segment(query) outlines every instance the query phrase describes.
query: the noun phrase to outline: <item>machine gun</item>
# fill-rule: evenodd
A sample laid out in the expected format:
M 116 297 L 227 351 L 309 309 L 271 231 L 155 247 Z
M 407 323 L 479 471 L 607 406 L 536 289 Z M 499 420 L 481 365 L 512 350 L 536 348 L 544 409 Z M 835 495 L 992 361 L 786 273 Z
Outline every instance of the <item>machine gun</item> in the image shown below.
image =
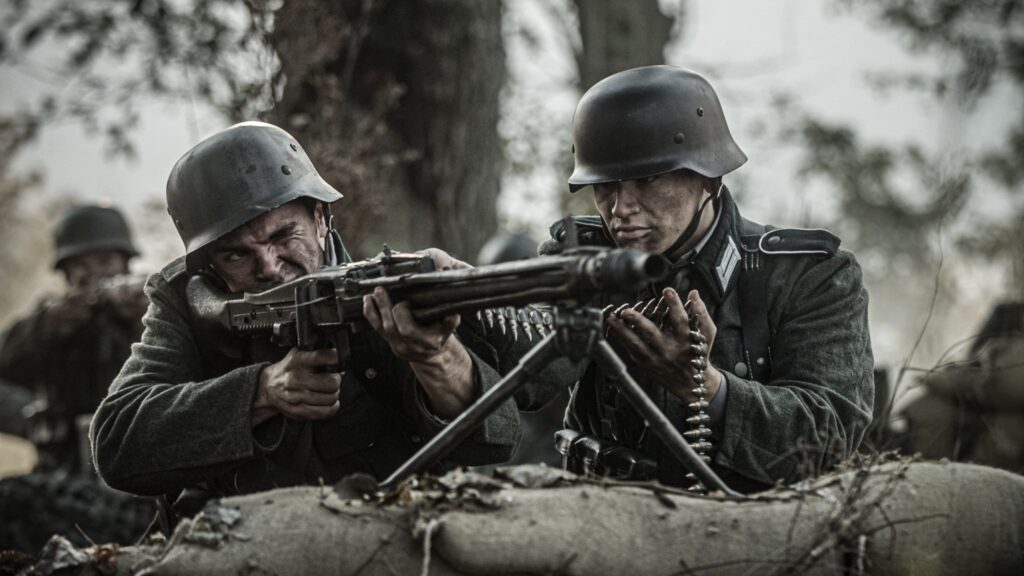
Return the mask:
M 341 367 L 349 360 L 349 336 L 368 328 L 363 315 L 363 297 L 379 286 L 386 288 L 393 302 L 408 302 L 414 319 L 425 324 L 452 314 L 477 312 L 485 323 L 512 332 L 518 339 L 518 327 L 532 339 L 531 328 L 543 337 L 552 321 L 550 314 L 531 310 L 532 315 L 515 308 L 526 304 L 553 303 L 584 305 L 604 292 L 631 292 L 666 275 L 669 266 L 662 256 L 632 250 L 577 248 L 570 253 L 479 267 L 437 271 L 430 256 L 395 253 L 386 248 L 381 258 L 329 267 L 263 291 L 232 296 L 216 290 L 206 277 L 196 276 L 189 282 L 188 299 L 194 313 L 214 335 L 267 339 L 280 347 L 311 350 L 335 346 Z
M 630 250 L 574 246 L 559 255 L 472 268 L 436 271 L 429 256 L 385 253 L 378 259 L 323 269 L 264 291 L 236 297 L 218 292 L 205 278 L 196 276 L 189 282 L 188 295 L 194 314 L 209 326 L 234 335 L 270 339 L 278 345 L 307 349 L 335 346 L 341 368 L 348 362 L 350 336 L 368 325 L 362 315 L 362 298 L 379 286 L 386 288 L 393 302 L 407 302 L 416 321 L 431 322 L 452 314 L 480 312 L 545 302 L 553 305 L 551 328 L 514 368 L 379 485 L 381 491 L 393 490 L 403 479 L 434 464 L 467 438 L 489 415 L 557 357 L 566 356 L 575 361 L 590 357 L 615 381 L 672 454 L 707 487 L 738 497 L 708 466 L 630 375 L 626 366 L 603 337 L 603 312 L 593 305 L 600 294 L 633 292 L 668 275 L 671 266 L 662 256 Z

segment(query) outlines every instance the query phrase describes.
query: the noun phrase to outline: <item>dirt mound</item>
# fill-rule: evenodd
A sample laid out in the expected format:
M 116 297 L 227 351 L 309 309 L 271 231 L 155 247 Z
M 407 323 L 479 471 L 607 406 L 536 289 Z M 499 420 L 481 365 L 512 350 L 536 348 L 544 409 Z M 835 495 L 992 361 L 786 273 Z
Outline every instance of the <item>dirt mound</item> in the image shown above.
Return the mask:
M 156 513 L 155 501 L 150 498 L 141 498 L 112 490 L 93 477 L 73 475 L 58 472 L 50 473 L 35 472 L 27 475 L 5 478 L 0 481 L 0 550 L 17 550 L 36 556 L 52 535 L 60 535 L 79 547 L 95 543 L 134 544 L 142 537 Z

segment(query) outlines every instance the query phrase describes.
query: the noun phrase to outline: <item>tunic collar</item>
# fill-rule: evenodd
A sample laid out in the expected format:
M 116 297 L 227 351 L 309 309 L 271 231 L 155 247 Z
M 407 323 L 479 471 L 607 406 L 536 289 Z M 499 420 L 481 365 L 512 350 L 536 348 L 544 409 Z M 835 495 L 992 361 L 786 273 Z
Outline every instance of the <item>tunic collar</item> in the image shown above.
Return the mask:
M 715 223 L 696 248 L 675 261 L 679 266 L 698 276 L 702 287 L 701 296 L 715 304 L 720 303 L 736 285 L 742 257 L 740 251 L 738 224 L 740 220 L 738 209 L 727 187 L 723 186 L 719 208 Z

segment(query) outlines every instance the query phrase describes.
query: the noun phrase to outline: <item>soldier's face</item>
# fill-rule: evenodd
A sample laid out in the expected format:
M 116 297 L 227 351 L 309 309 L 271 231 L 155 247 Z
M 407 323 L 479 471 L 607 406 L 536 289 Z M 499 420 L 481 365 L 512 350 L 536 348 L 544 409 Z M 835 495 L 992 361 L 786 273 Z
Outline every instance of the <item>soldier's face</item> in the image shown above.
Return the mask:
M 681 170 L 650 178 L 594 185 L 595 204 L 618 247 L 654 252 L 663 252 L 676 241 L 695 215 L 703 196 L 704 178 L 692 172 Z
M 326 227 L 323 211 L 319 202 L 312 214 L 304 201 L 293 201 L 264 214 L 237 228 L 213 243 L 210 250 L 210 260 L 219 277 L 225 282 L 231 292 L 243 292 L 265 284 L 283 283 L 309 273 L 319 268 L 323 261 L 324 238 Z
M 115 250 L 94 250 L 67 259 L 61 265 L 69 286 L 74 289 L 90 288 L 101 281 L 119 275 L 127 273 L 128 267 L 128 258 L 126 254 Z

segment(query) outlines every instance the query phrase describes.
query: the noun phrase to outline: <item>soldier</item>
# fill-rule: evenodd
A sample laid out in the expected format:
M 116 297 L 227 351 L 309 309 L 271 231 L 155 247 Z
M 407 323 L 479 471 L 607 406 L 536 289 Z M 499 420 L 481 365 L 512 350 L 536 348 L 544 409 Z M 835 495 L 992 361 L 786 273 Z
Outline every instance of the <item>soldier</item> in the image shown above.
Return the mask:
M 303 351 L 295 348 L 265 360 L 247 349 L 231 355 L 220 342 L 210 342 L 191 315 L 185 288 L 191 276 L 200 274 L 235 294 L 290 280 L 325 266 L 350 261 L 331 220 L 329 205 L 343 196 L 322 179 L 297 141 L 279 127 L 250 121 L 220 131 L 189 150 L 174 166 L 167 184 L 167 209 L 184 243 L 187 254 L 150 278 L 146 289 L 150 299 L 144 334 L 96 414 L 91 432 L 97 469 L 110 486 L 134 493 L 175 496 L 186 488 L 200 488 L 207 496 L 246 493 L 280 486 L 335 481 L 355 471 L 385 477 L 499 378 L 492 364 L 494 349 L 460 326 L 457 315 L 430 326 L 414 322 L 407 304 L 392 305 L 383 289 L 364 299 L 364 314 L 375 330 L 353 337 L 351 361 L 343 375 L 327 369 L 338 361 L 335 350 Z M 518 413 L 510 400 L 451 456 L 461 463 L 476 464 L 508 459 L 518 437 Z M 437 249 L 429 251 L 440 268 L 454 264 L 452 258 Z
M 523 233 L 500 231 L 492 236 L 481 248 L 476 259 L 478 265 L 488 265 L 527 259 L 537 256 L 537 245 L 536 240 Z
M 1024 302 L 1012 301 L 996 305 L 972 342 L 965 360 L 939 365 L 922 375 L 918 382 L 920 394 L 903 406 L 893 424 L 904 429 L 900 432 L 893 430 L 892 439 L 907 453 L 917 453 L 928 459 L 946 459 L 971 462 L 1004 469 L 1024 475 L 1024 420 L 1020 417 L 1024 406 L 1024 367 L 1020 360 L 1024 351 Z
M 142 329 L 140 320 L 146 304 L 141 284 L 127 276 L 130 259 L 138 254 L 122 214 L 114 208 L 93 205 L 71 209 L 58 223 L 55 234 L 56 256 L 53 266 L 64 274 L 69 290 L 62 296 L 44 299 L 32 314 L 14 324 L 0 338 L 0 379 L 31 389 L 40 400 L 32 404 L 28 433 L 39 453 L 39 468 L 45 470 L 57 468 L 78 471 L 89 467 L 88 459 L 80 456 L 76 419 L 90 415 L 105 395 L 111 382 L 128 356 L 131 343 L 138 340 Z
M 671 279 L 640 294 L 621 295 L 608 301 L 616 310 L 607 319 L 610 340 L 628 360 L 640 383 L 730 486 L 742 491 L 762 490 L 780 480 L 790 482 L 820 472 L 855 451 L 872 417 L 872 356 L 867 323 L 867 296 L 854 255 L 838 249 L 839 240 L 824 230 L 789 229 L 758 225 L 743 218 L 722 178 L 748 160 L 731 136 L 719 101 L 710 83 L 695 73 L 664 65 L 625 70 L 597 83 L 584 94 L 575 113 L 573 133 L 575 169 L 568 181 L 571 192 L 592 185 L 598 216 L 575 219 L 580 242 L 660 252 L 671 260 L 675 273 Z M 687 484 L 684 472 L 608 378 L 591 365 L 576 386 L 566 415 L 566 425 L 581 435 L 563 434 L 569 462 L 589 462 L 590 471 L 611 468 L 577 456 L 584 449 L 622 457 L 621 446 L 630 451 L 629 470 L 671 484 Z M 556 223 L 542 251 L 555 251 L 565 239 L 565 227 Z M 690 320 L 695 317 L 700 336 L 691 333 Z

